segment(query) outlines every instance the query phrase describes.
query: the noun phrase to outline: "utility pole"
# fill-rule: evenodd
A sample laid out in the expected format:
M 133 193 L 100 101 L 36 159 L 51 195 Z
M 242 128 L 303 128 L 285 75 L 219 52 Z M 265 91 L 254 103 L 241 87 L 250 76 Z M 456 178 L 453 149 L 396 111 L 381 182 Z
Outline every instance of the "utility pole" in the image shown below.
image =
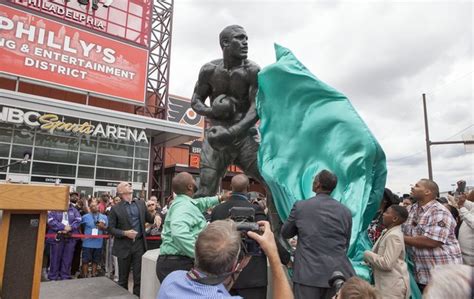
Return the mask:
M 424 93 L 422 94 L 423 102 L 424 117 L 425 129 L 425 134 L 426 146 L 427 154 L 428 170 L 429 180 L 433 180 L 432 170 L 431 157 L 430 145 L 431 145 L 430 141 L 428 123 L 427 111 L 426 102 L 426 96 Z
M 422 96 L 423 102 L 424 117 L 425 131 L 426 149 L 427 153 L 428 175 L 430 180 L 433 180 L 432 166 L 431 155 L 431 151 L 430 149 L 431 145 L 455 144 L 474 144 L 474 140 L 452 141 L 442 141 L 434 142 L 430 141 L 428 123 L 427 111 L 426 100 L 426 96 L 423 92 Z

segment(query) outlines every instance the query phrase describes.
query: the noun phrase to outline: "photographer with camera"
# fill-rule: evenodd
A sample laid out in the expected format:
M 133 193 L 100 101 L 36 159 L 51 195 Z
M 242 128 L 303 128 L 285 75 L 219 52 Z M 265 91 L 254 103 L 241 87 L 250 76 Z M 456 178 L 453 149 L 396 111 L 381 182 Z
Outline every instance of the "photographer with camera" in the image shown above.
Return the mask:
M 157 299 L 185 298 L 243 298 L 239 296 L 231 296 L 227 290 L 244 267 L 248 259 L 243 253 L 241 234 L 237 230 L 237 225 L 232 221 L 219 220 L 209 224 L 199 235 L 195 245 L 195 267 L 188 271 L 176 271 L 167 276 L 160 288 Z M 262 221 L 258 223 L 263 233 L 262 235 L 254 232 L 248 232 L 248 236 L 257 242 L 268 257 L 273 279 L 273 291 L 275 299 L 292 299 L 293 297 L 289 283 L 281 265 L 273 233 L 268 222 Z
M 235 222 L 249 223 L 268 220 L 263 210 L 260 206 L 251 203 L 248 195 L 249 179 L 245 174 L 240 174 L 233 177 L 231 181 L 231 186 L 232 192 L 229 200 L 216 206 L 213 210 L 211 216 L 211 222 L 218 220 L 223 220 L 231 217 Z M 247 299 L 258 298 L 266 298 L 267 290 L 267 267 L 266 256 L 260 252 L 255 252 L 247 266 L 242 272 L 230 291 L 230 294 L 242 296 Z M 258 247 L 255 251 L 260 251 Z

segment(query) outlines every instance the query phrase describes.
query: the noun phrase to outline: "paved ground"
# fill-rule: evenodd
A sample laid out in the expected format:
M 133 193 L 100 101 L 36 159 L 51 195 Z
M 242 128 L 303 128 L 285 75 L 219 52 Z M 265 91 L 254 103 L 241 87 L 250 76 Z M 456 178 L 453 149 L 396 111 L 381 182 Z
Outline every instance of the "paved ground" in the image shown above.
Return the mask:
M 80 299 L 94 299 L 98 298 L 111 299 L 136 299 L 137 297 L 123 289 L 111 280 L 105 277 L 98 277 L 94 278 L 76 279 L 61 281 L 56 281 L 42 282 L 40 286 L 40 299 L 53 299 L 57 298 Z

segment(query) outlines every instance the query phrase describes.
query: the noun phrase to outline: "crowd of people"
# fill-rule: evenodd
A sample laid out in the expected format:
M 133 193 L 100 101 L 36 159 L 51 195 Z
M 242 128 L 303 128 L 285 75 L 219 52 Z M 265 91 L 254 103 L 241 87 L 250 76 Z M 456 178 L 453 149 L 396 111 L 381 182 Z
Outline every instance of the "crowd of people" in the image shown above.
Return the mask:
M 445 298 L 442 293 L 454 298 L 470 298 L 474 260 L 474 191 L 463 192 L 463 181 L 458 182 L 458 189 L 446 198 L 440 197 L 437 184 L 433 180 L 421 179 L 412 187 L 411 194 L 405 194 L 400 198 L 388 189 L 384 190 L 380 206 L 366 233 L 374 246 L 363 254 L 364 263 L 371 268 L 373 275 L 372 285 L 357 277 L 347 254 L 351 237 L 352 219 L 350 210 L 329 195 L 337 187 L 337 177 L 326 169 L 315 176 L 313 187 L 316 196 L 310 199 L 296 202 L 281 230 L 281 236 L 292 244 L 291 256 L 271 230 L 265 200 L 251 198 L 248 193 L 249 179 L 243 174 L 234 176 L 231 182 L 231 191 L 213 197 L 195 198 L 196 182 L 190 174 L 184 172 L 175 176 L 172 182 L 173 196 L 169 197 L 162 208 L 155 195 L 146 200 L 134 199 L 131 185 L 124 182 L 117 185 L 117 196 L 104 195 L 98 198 L 81 198 L 77 192 L 71 192 L 69 208 L 66 212 L 51 211 L 48 215 L 47 253 L 49 258 L 47 276 L 49 280 L 62 280 L 77 277 L 94 277 L 103 272 L 107 258 L 116 259 L 107 264 L 115 270 L 118 285 L 128 289 L 129 273 L 133 272 L 133 294 L 140 296 L 141 257 L 147 249 L 161 248 L 155 272 L 161 284 L 157 298 L 211 297 L 226 298 L 267 298 L 267 259 L 272 275 L 273 294 L 275 298 L 389 298 L 409 298 L 413 290 L 410 284 L 410 270 L 418 288 L 426 298 Z M 340 290 L 330 280 L 338 270 L 346 282 Z M 105 243 L 111 247 L 111 257 L 105 256 Z M 284 267 L 291 269 L 291 287 Z M 253 223 L 256 227 L 241 226 L 246 222 Z M 233 215 L 247 215 L 239 220 Z

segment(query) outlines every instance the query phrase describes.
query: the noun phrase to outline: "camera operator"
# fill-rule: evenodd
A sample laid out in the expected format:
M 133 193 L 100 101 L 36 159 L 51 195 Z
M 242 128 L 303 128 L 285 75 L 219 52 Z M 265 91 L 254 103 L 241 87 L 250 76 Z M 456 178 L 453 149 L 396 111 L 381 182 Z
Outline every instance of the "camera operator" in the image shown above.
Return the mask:
M 248 265 L 242 272 L 241 274 L 230 291 L 230 294 L 242 296 L 247 299 L 260 298 L 266 298 L 267 288 L 267 266 L 266 257 L 263 253 L 258 256 L 253 256 Z M 254 218 L 252 222 L 268 220 L 263 210 L 260 206 L 250 203 L 248 193 L 249 180 L 247 176 L 243 174 L 240 174 L 233 177 L 231 181 L 231 187 L 232 191 L 231 196 L 228 201 L 220 204 L 213 209 L 211 216 L 211 222 L 218 220 L 228 219 L 230 215 L 229 212 L 232 208 L 239 207 L 249 208 L 254 210 Z
M 189 271 L 178 270 L 173 272 L 166 277 L 161 286 L 158 295 L 157 299 L 178 298 L 242 298 L 238 297 L 232 297 L 227 291 L 225 284 L 229 288 L 249 259 L 240 254 L 242 250 L 241 245 L 241 237 L 233 221 L 215 221 L 207 226 L 199 235 L 195 245 L 195 267 Z M 252 232 L 248 232 L 248 236 L 258 242 L 262 249 L 268 257 L 273 278 L 273 291 L 275 299 L 289 299 L 293 297 L 289 283 L 281 265 L 276 244 L 269 223 L 261 220 L 258 224 L 263 231 L 262 235 Z

